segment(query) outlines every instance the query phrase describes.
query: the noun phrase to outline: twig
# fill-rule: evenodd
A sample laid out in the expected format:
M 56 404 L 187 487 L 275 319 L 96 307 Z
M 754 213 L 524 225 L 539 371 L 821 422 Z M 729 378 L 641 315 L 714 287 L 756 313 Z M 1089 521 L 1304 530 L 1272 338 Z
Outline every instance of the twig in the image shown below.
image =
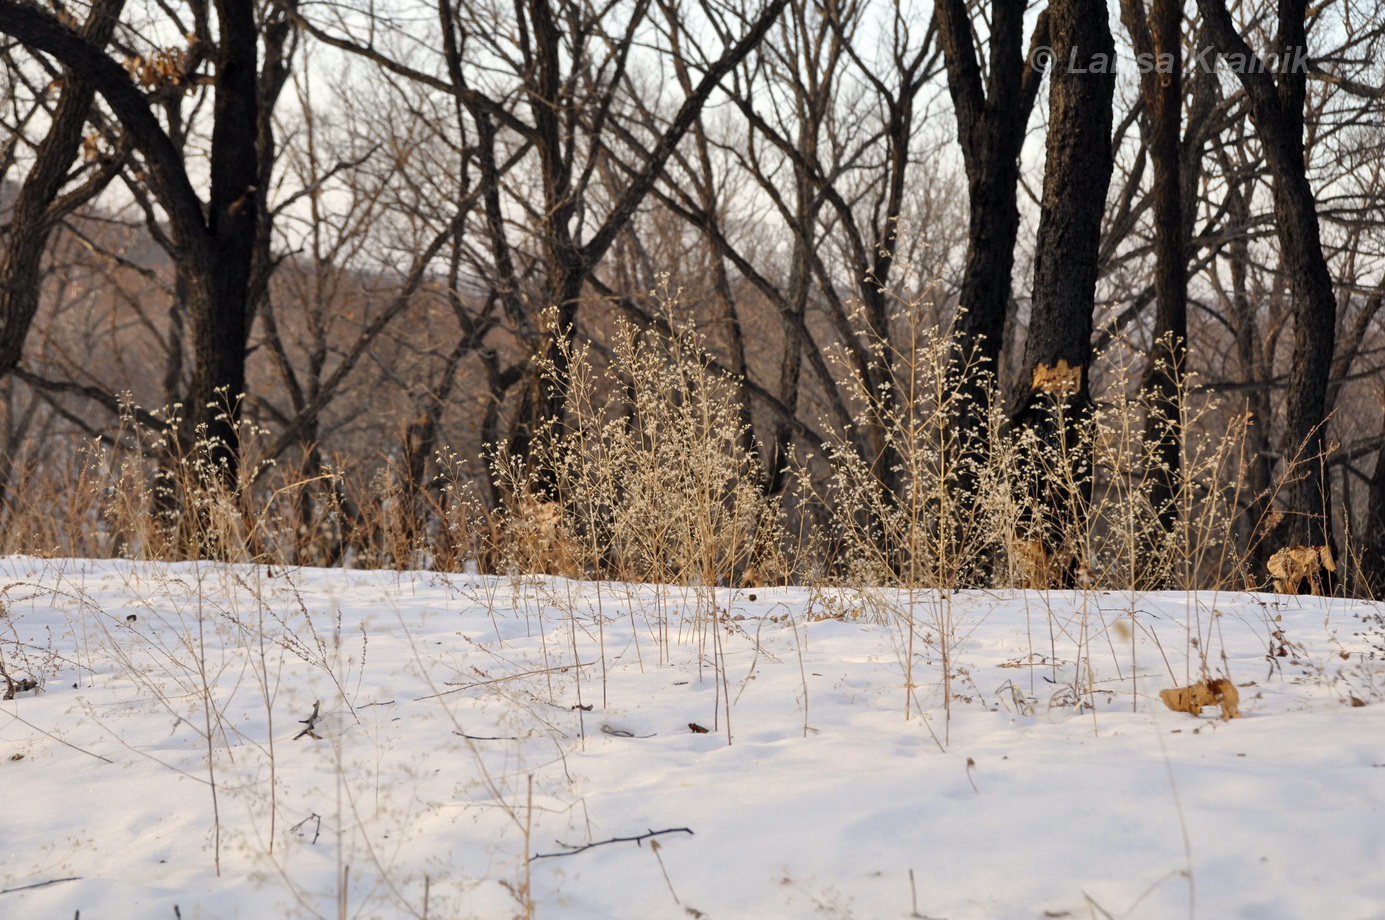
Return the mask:
M 4 714 L 55 741 L 81 753 L 91 756 L 110 764 L 116 763 L 103 755 L 91 752 L 75 745 L 52 733 L 33 724 L 12 712 L 6 712 Z
M 421 701 L 440 697 L 480 686 L 484 686 L 535 675 L 550 673 L 559 668 L 547 667 L 504 676 L 497 678 L 473 682 L 460 685 L 444 684 L 453 688 L 451 689 L 415 698 L 413 701 Z M 572 665 L 564 665 L 563 668 L 573 667 L 580 668 L 593 666 L 596 662 L 579 663 Z
M 22 886 L 0 890 L 0 894 L 15 892 L 39 888 L 54 884 L 76 880 L 80 880 L 81 877 L 68 877 L 64 878 L 54 879 Z
M 676 904 L 682 905 L 674 889 L 659 851 L 661 849 L 659 843 L 655 840 L 650 840 L 650 848 L 658 862 L 667 886 Z
M 468 740 L 482 740 L 486 741 L 497 740 L 526 740 L 520 736 L 479 736 L 467 734 L 460 731 L 454 730 L 453 734 Z
M 575 855 L 587 850 L 604 845 L 623 842 L 640 842 L 646 839 L 669 833 L 686 833 L 690 835 L 695 833 L 688 828 L 672 828 L 656 831 L 651 830 L 645 834 L 631 837 L 617 837 L 580 846 L 575 846 L 564 844 L 560 841 L 555 841 L 560 845 L 568 848 L 566 852 L 542 854 L 535 854 L 534 859 Z
M 298 740 L 305 735 L 316 740 L 321 740 L 321 737 L 314 732 L 315 725 L 319 717 L 319 711 L 320 701 L 315 701 L 313 710 L 308 719 L 300 720 L 300 724 L 305 724 L 305 728 L 294 736 L 293 740 Z
M 321 817 L 315 813 L 311 813 L 308 817 L 289 828 L 290 833 L 296 832 L 305 825 L 309 821 L 316 819 L 314 834 L 311 844 L 315 845 L 319 839 L 321 828 Z
M 642 735 L 637 735 L 630 731 L 622 729 L 617 729 L 607 725 L 603 725 L 600 730 L 606 734 L 617 737 L 644 739 L 655 737 L 657 733 L 653 733 Z
M 939 920 L 939 918 L 933 918 L 919 913 L 917 903 L 917 893 L 914 874 L 914 870 L 910 867 L 908 874 L 911 891 L 911 912 L 909 916 L 918 920 Z

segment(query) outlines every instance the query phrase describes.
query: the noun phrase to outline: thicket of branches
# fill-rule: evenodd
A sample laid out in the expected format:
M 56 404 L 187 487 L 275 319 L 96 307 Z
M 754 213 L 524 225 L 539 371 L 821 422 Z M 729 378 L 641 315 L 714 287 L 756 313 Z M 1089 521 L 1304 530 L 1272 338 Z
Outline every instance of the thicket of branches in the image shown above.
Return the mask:
M 1264 583 L 1267 556 L 1285 546 L 1329 547 L 1347 591 L 1385 588 L 1385 379 L 1382 375 L 1384 12 L 1376 2 L 1122 0 L 1118 22 L 1101 0 L 935 0 L 795 0 L 406 2 L 364 9 L 332 0 L 94 0 L 90 3 L 0 1 L 0 550 L 68 554 L 216 555 L 290 563 L 549 569 L 584 574 L 739 581 L 845 576 L 933 584 L 1137 583 L 1145 586 Z

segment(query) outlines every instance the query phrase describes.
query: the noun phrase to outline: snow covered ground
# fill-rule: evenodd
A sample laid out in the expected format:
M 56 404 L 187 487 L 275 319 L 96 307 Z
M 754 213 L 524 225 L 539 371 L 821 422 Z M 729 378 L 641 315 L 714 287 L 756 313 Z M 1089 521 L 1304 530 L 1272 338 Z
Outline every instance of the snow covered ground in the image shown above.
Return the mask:
M 579 918 L 1208 918 L 1385 918 L 1385 677 L 1383 608 L 1365 602 L 1242 594 L 864 593 L 772 588 L 715 592 L 715 624 L 705 592 L 535 579 L 7 558 L 0 561 L 0 654 L 11 679 L 43 678 L 0 707 L 0 918 L 502 917 Z M 1204 666 L 1239 685 L 1241 719 L 1169 711 L 1158 692 L 1202 678 Z

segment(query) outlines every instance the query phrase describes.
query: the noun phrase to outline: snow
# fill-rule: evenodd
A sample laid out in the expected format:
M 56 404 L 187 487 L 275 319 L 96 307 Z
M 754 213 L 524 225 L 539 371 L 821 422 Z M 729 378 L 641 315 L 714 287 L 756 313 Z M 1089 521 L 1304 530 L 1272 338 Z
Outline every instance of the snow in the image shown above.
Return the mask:
M 166 918 L 357 917 L 724 918 L 1329 918 L 1385 918 L 1385 673 L 1382 607 L 1363 601 L 1223 593 L 863 592 L 801 588 L 691 589 L 530 578 L 16 558 L 0 559 L 0 654 L 12 678 L 43 677 L 44 685 L 0 704 L 0 917 Z M 1241 719 L 1169 711 L 1157 693 L 1201 679 L 1226 674 L 1239 686 Z M 951 705 L 945 705 L 944 651 L 951 666 Z

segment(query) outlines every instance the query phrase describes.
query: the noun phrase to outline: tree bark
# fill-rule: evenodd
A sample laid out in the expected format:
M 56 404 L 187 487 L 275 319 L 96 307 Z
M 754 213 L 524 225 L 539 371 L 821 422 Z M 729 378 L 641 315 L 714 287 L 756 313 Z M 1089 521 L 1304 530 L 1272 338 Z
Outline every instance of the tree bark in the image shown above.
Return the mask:
M 695 123 L 708 99 L 724 77 L 758 46 L 789 1 L 770 0 L 752 22 L 746 33 L 709 66 L 691 94 L 687 96 L 598 228 L 584 243 L 573 236 L 571 223 L 583 189 L 574 184 L 571 120 L 578 116 L 563 97 L 559 73 L 564 65 L 581 66 L 580 62 L 567 61 L 548 0 L 531 0 L 529 18 L 535 37 L 534 77 L 530 89 L 535 117 L 533 134 L 540 157 L 540 167 L 546 207 L 540 234 L 547 276 L 541 308 L 556 307 L 557 327 L 539 331 L 535 352 L 544 355 L 551 373 L 560 380 L 567 375 L 567 353 L 560 340 L 571 335 L 577 319 L 580 296 L 594 267 L 602 260 L 637 209 L 650 194 L 673 153 Z M 535 366 L 509 448 L 517 456 L 527 454 L 531 440 L 543 427 L 565 424 L 562 388 L 542 384 Z M 594 116 L 598 126 L 605 117 L 604 108 Z
M 251 303 L 249 296 L 262 204 L 259 147 L 258 37 L 253 0 L 218 0 L 216 7 L 221 31 L 216 52 L 211 162 L 211 186 L 207 212 L 209 264 L 179 264 L 180 271 L 187 272 L 195 365 L 190 390 L 191 411 L 188 421 L 193 426 L 205 426 L 205 432 L 190 431 L 196 437 L 207 437 L 212 461 L 234 476 L 239 450 L 239 434 L 236 422 L 245 388 L 245 361 Z
M 626 223 L 649 195 L 671 156 L 698 119 L 707 100 L 725 76 L 758 47 L 787 5 L 789 0 L 769 0 L 743 36 L 710 65 L 692 93 L 688 95 L 652 150 L 644 167 L 632 179 L 597 232 L 582 247 L 562 246 L 556 261 L 558 276 L 553 285 L 560 318 L 559 334 L 564 334 L 576 320 L 577 300 L 587 276 L 605 255 Z M 546 411 L 546 417 L 561 422 L 561 398 L 550 391 Z M 555 366 L 560 374 L 565 372 L 564 359 L 556 341 L 550 347 L 550 357 L 559 360 Z
M 1050 117 L 1036 254 L 1032 307 L 1021 377 L 1012 396 L 1010 414 L 1016 427 L 1033 431 L 1045 456 L 1032 458 L 1042 471 L 1034 501 L 1038 536 L 1049 554 L 1063 554 L 1074 564 L 1084 560 L 1085 511 L 1091 492 L 1091 444 L 1084 441 L 1080 428 L 1090 413 L 1089 373 L 1093 313 L 1102 217 L 1112 166 L 1112 103 L 1115 83 L 1113 38 L 1108 23 L 1107 8 L 1103 0 L 1056 0 L 1049 5 L 1049 25 L 1056 59 L 1050 73 Z
M 1153 168 L 1153 200 L 1156 315 L 1151 352 L 1143 387 L 1151 398 L 1144 439 L 1148 449 L 1148 497 L 1163 532 L 1172 533 L 1179 518 L 1176 495 L 1182 456 L 1182 433 L 1178 378 L 1186 371 L 1188 247 L 1182 201 L 1181 140 L 1183 93 L 1182 68 L 1182 0 L 1153 0 L 1147 18 L 1143 0 L 1121 0 L 1122 15 L 1136 51 L 1154 64 L 1140 71 L 1141 90 L 1148 115 L 1146 137 Z
M 65 69 L 61 95 L 51 116 L 48 132 L 38 146 L 33 163 L 16 197 L 3 253 L 0 257 L 0 378 L 8 375 L 22 357 L 24 343 L 39 306 L 43 274 L 42 262 L 52 230 L 67 214 L 102 190 L 116 173 L 118 164 L 104 164 L 91 179 L 60 200 L 58 196 L 69 179 L 69 171 L 78 154 L 83 140 L 83 130 L 97 91 L 89 81 L 70 69 Z M 125 0 L 101 0 L 93 8 L 81 30 L 82 37 L 100 49 L 109 42 Z
M 1368 486 L 1366 516 L 1362 528 L 1362 544 L 1360 550 L 1360 563 L 1361 575 L 1369 597 L 1379 600 L 1385 597 L 1385 447 L 1377 455 L 1375 468 Z
M 968 9 L 964 0 L 938 0 L 936 12 L 968 185 L 968 241 L 955 325 L 960 365 L 982 372 L 998 373 L 1006 317 L 1010 310 L 1015 247 L 1019 228 L 1018 185 L 1020 174 L 1019 158 L 1043 73 L 1035 51 L 1049 42 L 1048 12 L 1038 15 L 1028 57 L 1022 54 L 1025 4 L 1022 0 L 995 0 L 990 31 L 989 73 L 984 84 Z M 966 395 L 960 427 L 969 440 L 982 438 L 991 389 L 971 373 L 964 381 Z

